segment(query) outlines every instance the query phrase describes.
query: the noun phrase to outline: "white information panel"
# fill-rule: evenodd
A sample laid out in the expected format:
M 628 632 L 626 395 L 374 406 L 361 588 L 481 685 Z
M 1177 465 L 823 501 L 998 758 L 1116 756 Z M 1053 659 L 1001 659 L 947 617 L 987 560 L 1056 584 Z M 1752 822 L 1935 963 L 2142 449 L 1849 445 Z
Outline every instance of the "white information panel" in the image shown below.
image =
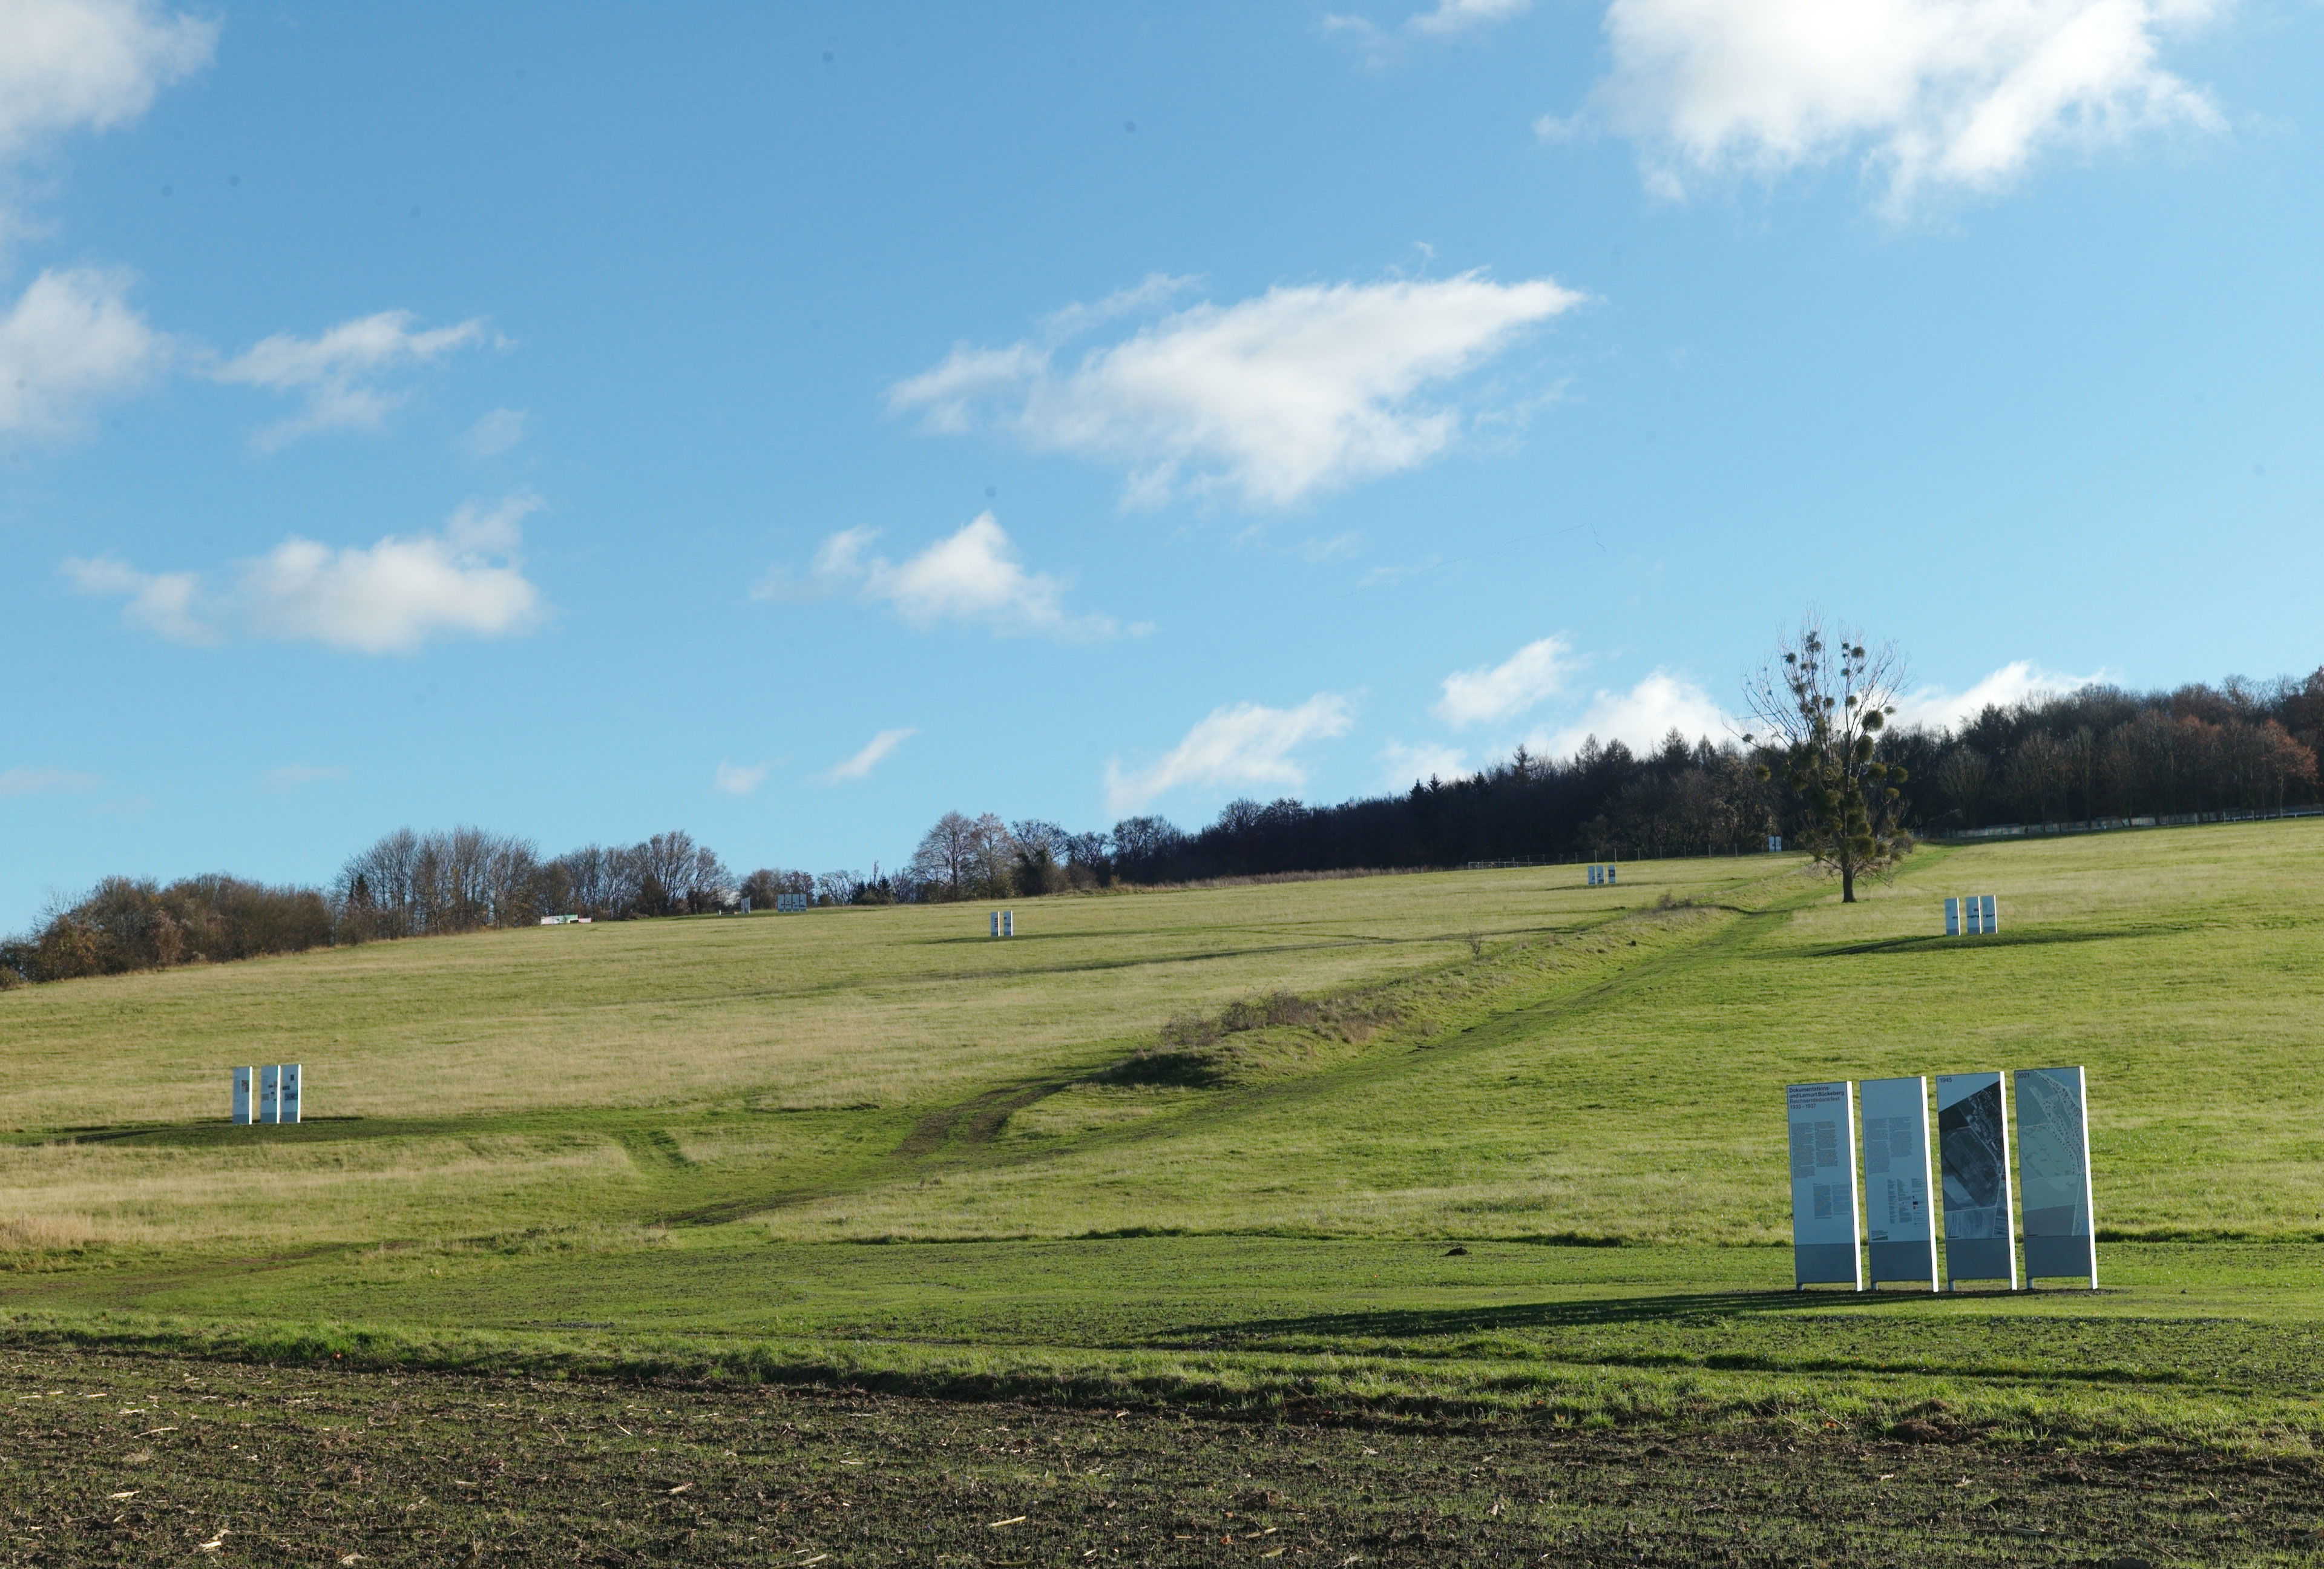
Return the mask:
M 1925 1280 L 1933 1292 L 1939 1281 L 1932 1196 L 1932 1184 L 1925 1076 L 1863 1081 L 1859 1089 L 1870 1283 Z
M 279 1121 L 283 1123 L 298 1123 L 300 1120 L 300 1097 L 302 1065 L 287 1063 L 280 1067 Z
M 2016 1071 L 2015 1082 L 2026 1278 L 2081 1276 L 2096 1289 L 2094 1232 L 2084 1069 L 2079 1066 Z
M 279 1120 L 279 1102 L 280 1069 L 278 1066 L 267 1066 L 259 1068 L 259 1111 L 258 1121 L 263 1123 L 276 1123 Z
M 1949 937 L 1962 935 L 1961 921 L 1961 900 L 1957 898 L 1947 898 L 1944 901 L 1944 932 Z
M 1863 1288 L 1857 1193 L 1853 1087 L 1848 1081 L 1787 1086 L 1787 1112 L 1794 1241 L 1795 1286 L 1839 1282 Z
M 253 1122 L 254 1109 L 254 1069 L 249 1066 L 231 1069 L 232 1091 L 232 1122 L 237 1125 L 247 1125 Z
M 2009 1134 L 1999 1072 L 1937 1076 L 1936 1086 L 1945 1228 L 1945 1262 L 1948 1279 L 2005 1279 L 2013 1290 L 2019 1284 L 2014 1240 Z

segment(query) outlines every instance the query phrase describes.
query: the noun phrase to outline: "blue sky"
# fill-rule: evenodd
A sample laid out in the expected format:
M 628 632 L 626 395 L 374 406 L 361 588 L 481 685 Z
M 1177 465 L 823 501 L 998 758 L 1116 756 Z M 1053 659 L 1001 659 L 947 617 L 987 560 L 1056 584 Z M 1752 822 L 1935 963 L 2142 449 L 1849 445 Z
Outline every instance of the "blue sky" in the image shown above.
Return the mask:
M 2314 669 L 2319 484 L 2318 76 L 2324 13 L 2312 0 L 1458 0 L 1399 6 L 202 7 L 105 0 L 23 0 L 0 38 L 0 928 L 110 872 L 318 880 L 384 829 L 478 822 L 562 848 L 684 826 L 744 868 L 894 865 L 946 808 L 1102 826 L 1133 810 L 1199 824 L 1237 795 L 1340 798 L 1581 737 L 1721 731 L 1745 671 L 1809 603 L 1900 644 L 1922 715 L 2098 674 L 2139 685 Z

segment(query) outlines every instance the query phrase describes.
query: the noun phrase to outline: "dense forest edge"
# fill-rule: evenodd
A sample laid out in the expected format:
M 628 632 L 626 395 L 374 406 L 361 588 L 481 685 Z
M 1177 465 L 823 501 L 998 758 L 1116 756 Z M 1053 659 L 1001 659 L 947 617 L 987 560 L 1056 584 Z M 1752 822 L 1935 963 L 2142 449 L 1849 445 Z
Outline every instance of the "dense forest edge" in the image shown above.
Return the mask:
M 1517 752 L 1471 776 L 1416 781 L 1408 791 L 1314 807 L 1295 799 L 1232 801 L 1211 825 L 1190 833 L 1157 816 L 1130 817 L 1104 831 L 1074 833 L 1048 822 L 945 813 L 900 870 L 816 873 L 767 867 L 739 876 L 683 831 L 543 857 L 531 841 L 470 827 L 425 834 L 400 828 L 348 860 L 329 888 L 268 885 L 216 873 L 169 882 L 115 875 L 45 911 L 35 931 L 0 941 L 0 987 L 294 952 L 319 946 L 537 924 L 553 916 L 616 920 L 772 908 L 781 894 L 820 907 L 979 900 L 1221 880 L 1452 867 L 1475 863 L 1750 853 L 1802 826 L 1803 805 L 1771 774 L 1774 749 L 1672 733 L 1650 753 L 1592 739 L 1563 761 Z M 1985 710 L 1960 726 L 1892 728 L 1878 738 L 1877 757 L 1911 780 L 1900 818 L 1921 836 L 2277 812 L 2319 803 L 2318 749 L 2324 746 L 2324 667 L 2307 677 L 2137 693 L 2105 684 Z

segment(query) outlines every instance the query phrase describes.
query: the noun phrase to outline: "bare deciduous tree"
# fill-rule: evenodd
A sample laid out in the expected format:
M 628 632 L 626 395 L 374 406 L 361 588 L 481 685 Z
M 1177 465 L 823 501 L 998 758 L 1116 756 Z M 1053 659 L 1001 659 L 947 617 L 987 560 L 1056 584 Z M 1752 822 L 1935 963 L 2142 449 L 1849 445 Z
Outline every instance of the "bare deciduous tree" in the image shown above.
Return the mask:
M 1764 729 L 1764 743 L 1778 752 L 1781 775 L 1803 808 L 1803 847 L 1841 881 L 1843 902 L 1854 902 L 1857 877 L 1888 872 L 1914 846 L 1900 821 L 1904 770 L 1893 768 L 1875 756 L 1879 734 L 1886 728 L 1903 669 L 1892 644 L 1871 650 L 1845 629 L 1828 640 L 1818 616 L 1810 614 L 1796 636 L 1779 641 L 1776 656 L 1746 684 L 1748 706 Z M 1747 744 L 1763 739 L 1747 734 Z
M 908 863 L 908 875 L 937 900 L 958 900 L 968 896 L 976 870 L 976 837 L 974 822 L 957 811 L 947 811 L 925 835 Z

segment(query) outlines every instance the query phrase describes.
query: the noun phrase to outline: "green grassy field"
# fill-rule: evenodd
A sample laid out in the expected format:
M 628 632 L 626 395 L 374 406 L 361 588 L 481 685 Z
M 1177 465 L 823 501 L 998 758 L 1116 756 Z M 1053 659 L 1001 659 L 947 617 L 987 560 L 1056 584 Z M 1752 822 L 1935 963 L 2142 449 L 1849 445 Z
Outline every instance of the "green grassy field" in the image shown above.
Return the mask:
M 558 928 L 391 945 L 0 993 L 0 1314 L 26 1357 L 137 1349 L 380 1369 L 800 1383 L 1095 1406 L 1474 1424 L 1513 1433 L 1730 1433 L 1755 1444 L 1932 1438 L 2308 1457 L 2324 1435 L 2324 825 L 2302 821 L 1924 851 L 1854 907 L 1785 857 L 1643 863 L 1596 891 L 1571 866 L 1019 901 L 1019 938 L 989 941 L 982 908 L 925 908 Z M 1946 1297 L 1790 1293 L 1783 1085 L 1795 1080 L 2085 1064 L 2106 1291 Z M 301 1060 L 310 1121 L 296 1129 L 225 1126 L 226 1066 Z M 1942 896 L 1998 893 L 2005 932 L 1979 940 L 1934 937 Z

